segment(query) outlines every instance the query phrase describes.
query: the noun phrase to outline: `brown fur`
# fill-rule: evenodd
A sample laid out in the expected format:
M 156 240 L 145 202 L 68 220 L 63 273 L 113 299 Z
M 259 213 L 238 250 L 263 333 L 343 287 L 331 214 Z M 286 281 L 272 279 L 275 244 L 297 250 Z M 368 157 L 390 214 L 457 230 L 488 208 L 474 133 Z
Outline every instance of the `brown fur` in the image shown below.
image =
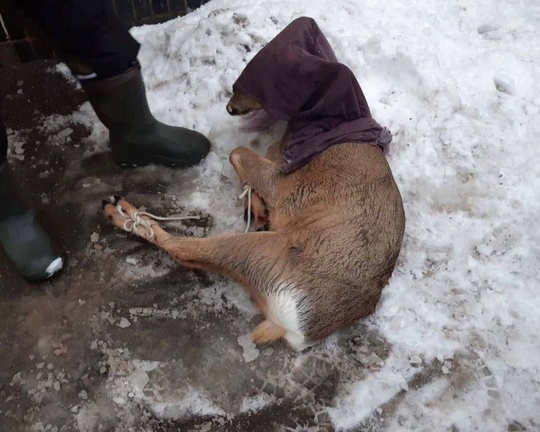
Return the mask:
M 294 290 L 301 330 L 307 344 L 320 340 L 374 311 L 383 289 L 392 274 L 401 246 L 405 223 L 405 217 L 401 197 L 388 164 L 381 150 L 373 145 L 352 143 L 332 146 L 304 167 L 288 175 L 279 172 L 285 139 L 271 146 L 265 158 L 246 148 L 240 147 L 231 152 L 230 159 L 242 183 L 251 185 L 256 195 L 254 214 L 267 213 L 271 232 L 223 235 L 197 239 L 170 236 L 155 224 L 156 237 L 151 241 L 172 255 L 181 265 L 223 274 L 237 281 L 246 288 L 267 319 L 254 330 L 254 342 L 266 342 L 288 336 L 287 323 L 279 321 L 269 305 L 281 290 Z M 258 102 L 234 95 L 229 103 L 230 111 L 245 113 L 260 108 Z M 116 226 L 122 227 L 124 219 L 111 204 L 104 208 Z M 128 214 L 136 210 L 124 200 L 119 202 Z
M 256 344 L 271 342 L 284 337 L 286 333 L 285 329 L 274 322 L 270 320 L 266 320 L 261 323 L 254 329 L 252 334 L 253 338 L 253 342 Z

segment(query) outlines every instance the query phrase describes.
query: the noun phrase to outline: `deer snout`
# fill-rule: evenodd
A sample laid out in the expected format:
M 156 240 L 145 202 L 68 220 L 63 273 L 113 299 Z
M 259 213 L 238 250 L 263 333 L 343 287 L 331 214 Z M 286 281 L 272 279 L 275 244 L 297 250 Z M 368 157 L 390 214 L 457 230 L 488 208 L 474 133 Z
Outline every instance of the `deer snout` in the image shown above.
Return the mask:
M 226 107 L 228 113 L 232 116 L 240 115 L 237 109 L 233 106 L 231 102 L 229 102 Z
M 227 110 L 229 114 L 233 116 L 244 115 L 249 113 L 255 111 L 263 109 L 262 104 L 258 100 L 253 97 L 242 94 L 238 92 L 235 92 L 229 101 L 227 105 Z

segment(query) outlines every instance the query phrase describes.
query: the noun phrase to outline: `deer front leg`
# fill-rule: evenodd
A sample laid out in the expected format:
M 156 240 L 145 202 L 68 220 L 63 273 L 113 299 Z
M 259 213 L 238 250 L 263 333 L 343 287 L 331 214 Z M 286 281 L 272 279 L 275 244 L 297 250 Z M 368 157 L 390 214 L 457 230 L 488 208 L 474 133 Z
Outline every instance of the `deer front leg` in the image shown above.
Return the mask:
M 278 199 L 280 188 L 287 179 L 281 174 L 277 165 L 273 162 L 260 156 L 250 149 L 243 147 L 239 147 L 230 154 L 230 161 L 234 168 L 239 178 L 242 185 L 250 185 L 256 193 L 266 204 L 269 210 L 276 206 Z
M 251 195 L 251 200 L 247 196 L 244 201 L 244 222 L 248 223 L 249 212 L 251 212 L 251 220 L 255 227 L 256 231 L 268 231 L 270 227 L 269 224 L 269 211 L 265 203 L 262 199 L 256 192 L 252 190 Z

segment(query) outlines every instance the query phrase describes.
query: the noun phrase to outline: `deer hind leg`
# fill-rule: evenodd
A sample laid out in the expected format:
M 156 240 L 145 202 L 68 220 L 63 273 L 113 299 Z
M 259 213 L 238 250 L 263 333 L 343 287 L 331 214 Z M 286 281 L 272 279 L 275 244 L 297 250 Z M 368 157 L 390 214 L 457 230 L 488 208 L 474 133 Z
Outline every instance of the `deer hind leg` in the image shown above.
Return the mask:
M 111 220 L 113 225 L 123 230 L 131 232 L 139 237 L 143 238 L 169 253 L 175 260 L 185 267 L 194 268 L 227 275 L 236 279 L 241 278 L 242 274 L 247 271 L 251 261 L 257 258 L 257 249 L 269 248 L 265 256 L 271 259 L 272 243 L 272 238 L 254 238 L 241 234 L 215 236 L 207 238 L 197 238 L 174 236 L 168 233 L 157 223 L 146 216 L 139 216 L 144 220 L 150 222 L 153 235 L 149 235 L 149 229 L 140 225 L 133 225 L 132 231 L 127 229 L 132 227 L 130 222 L 126 227 L 126 221 L 131 221 L 134 214 L 140 211 L 126 200 L 120 197 L 116 197 L 112 203 L 104 202 L 104 213 Z M 248 255 L 253 255 L 250 262 Z
M 256 344 L 260 344 L 275 341 L 281 338 L 285 338 L 286 334 L 286 330 L 281 326 L 270 319 L 266 319 L 255 328 L 252 333 L 253 341 Z
M 157 223 L 151 226 L 155 236 L 149 238 L 147 229 L 138 226 L 132 230 L 134 234 L 147 240 L 170 254 L 180 264 L 191 269 L 199 269 L 227 276 L 237 281 L 248 291 L 255 303 L 268 319 L 256 328 L 253 335 L 256 343 L 269 342 L 284 337 L 296 348 L 300 347 L 297 341 L 304 341 L 296 308 L 298 296 L 294 292 L 294 284 L 284 285 L 283 279 L 292 279 L 288 257 L 289 241 L 279 232 L 263 232 L 214 236 L 206 238 L 198 238 L 173 236 L 164 231 Z M 122 212 L 130 217 L 138 210 L 124 199 L 116 198 L 114 203 L 104 203 L 104 213 L 111 220 L 113 225 L 121 229 L 125 229 L 125 222 L 130 219 L 118 211 L 117 206 L 121 208 Z
M 116 194 L 111 200 L 103 200 L 102 207 L 104 214 L 111 222 L 116 227 L 128 232 L 130 232 L 158 246 L 166 242 L 172 236 L 160 227 L 160 225 L 147 216 L 142 216 L 139 218 L 149 223 L 151 230 L 139 224 L 135 224 L 131 225 L 133 221 L 131 216 L 140 211 L 130 203 Z M 133 228 L 128 229 L 129 225 Z

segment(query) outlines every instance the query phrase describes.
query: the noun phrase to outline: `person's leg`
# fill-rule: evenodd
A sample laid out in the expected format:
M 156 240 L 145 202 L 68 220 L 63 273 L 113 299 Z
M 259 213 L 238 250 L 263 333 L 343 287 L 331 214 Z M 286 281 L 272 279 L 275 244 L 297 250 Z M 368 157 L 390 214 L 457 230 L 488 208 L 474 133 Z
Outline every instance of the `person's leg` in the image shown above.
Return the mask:
M 3 181 L 0 182 L 0 221 L 4 220 L 13 214 L 24 211 L 24 207 L 17 200 L 13 200 L 13 192 L 12 181 L 7 181 L 7 163 L 8 143 L 6 130 L 2 118 L 2 106 L 0 100 L 0 177 Z M 10 205 L 4 203 L 9 201 Z
M 2 102 L 0 99 L 0 166 L 1 166 L 6 162 L 7 158 L 8 146 L 7 135 L 5 127 L 2 120 Z
M 104 79 L 120 74 L 137 64 L 137 56 L 140 45 L 128 32 L 114 13 L 111 0 L 18 0 L 25 12 L 39 21 L 44 30 L 49 34 L 62 51 L 62 54 L 76 76 L 83 79 L 89 79 L 93 78 Z
M 7 134 L 1 118 L 1 104 L 0 106 L 0 246 L 15 265 L 22 276 L 31 281 L 39 281 L 49 278 L 61 270 L 63 263 L 61 256 L 56 252 L 51 240 L 36 221 L 32 210 L 28 209 L 19 199 L 14 183 L 10 175 L 7 160 Z
M 209 151 L 210 143 L 205 136 L 193 130 L 165 125 L 154 118 L 148 106 L 144 84 L 137 59 L 139 45 L 123 26 L 112 10 L 111 2 L 107 0 L 24 0 L 28 12 L 34 14 L 63 49 L 67 63 L 78 78 L 99 118 L 109 130 L 112 153 L 116 160 L 124 166 L 137 166 L 155 163 L 171 166 L 186 167 L 198 163 Z

